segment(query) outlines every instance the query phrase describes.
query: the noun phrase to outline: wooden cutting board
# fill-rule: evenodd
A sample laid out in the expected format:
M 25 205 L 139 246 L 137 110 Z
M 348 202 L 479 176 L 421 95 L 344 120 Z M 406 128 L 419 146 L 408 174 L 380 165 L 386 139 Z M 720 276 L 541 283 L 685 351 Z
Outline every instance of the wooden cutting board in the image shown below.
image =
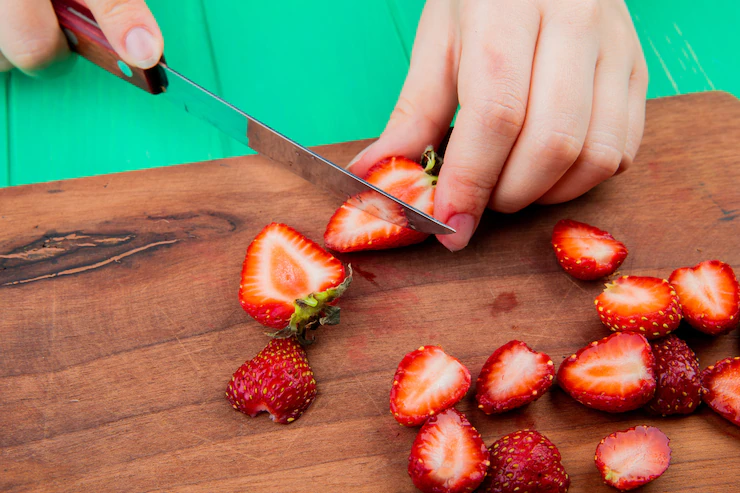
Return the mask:
M 223 394 L 233 371 L 267 344 L 262 329 L 243 312 L 236 297 L 245 247 L 267 222 L 283 221 L 319 241 L 336 200 L 257 156 L 0 190 L 0 491 L 95 492 L 410 492 L 414 490 L 405 468 L 416 430 L 399 427 L 388 412 L 388 395 L 395 367 L 405 353 L 423 344 L 439 344 L 467 365 L 475 377 L 492 350 L 515 337 L 550 355 L 557 364 L 577 349 L 607 334 L 592 305 L 603 284 L 574 281 L 558 267 L 548 241 L 555 221 L 568 217 L 598 225 L 626 243 L 630 251 L 621 273 L 667 277 L 673 269 L 715 257 L 740 268 L 740 102 L 721 92 L 650 101 L 644 142 L 634 168 L 579 199 L 560 206 L 533 207 L 514 215 L 487 214 L 470 247 L 453 255 L 434 241 L 401 250 L 341 256 L 353 265 L 357 277 L 342 302 L 342 324 L 321 330 L 308 352 L 320 393 L 306 414 L 291 426 L 274 425 L 265 415 L 252 419 L 232 410 Z M 641 411 L 615 415 L 589 410 L 556 388 L 526 408 L 493 418 L 478 412 L 470 394 L 459 405 L 489 444 L 508 432 L 535 427 L 557 444 L 572 480 L 571 492 L 607 491 L 592 462 L 596 443 L 610 432 L 645 423 L 659 426 L 672 440 L 673 461 L 666 474 L 643 491 L 736 491 L 740 456 L 740 430 L 703 406 L 692 416 L 676 419 L 651 418 Z M 703 367 L 740 352 L 737 332 L 713 340 L 682 326 L 678 333 L 697 351 Z M 331 159 L 344 164 L 367 143 L 353 142 L 319 149 Z

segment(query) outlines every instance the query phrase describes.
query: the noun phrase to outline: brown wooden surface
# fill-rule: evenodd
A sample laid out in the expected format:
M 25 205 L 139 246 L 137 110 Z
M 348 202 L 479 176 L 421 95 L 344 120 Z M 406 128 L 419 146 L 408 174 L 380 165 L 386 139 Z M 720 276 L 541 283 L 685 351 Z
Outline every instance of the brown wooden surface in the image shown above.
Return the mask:
M 243 312 L 237 299 L 240 269 L 248 242 L 270 221 L 286 222 L 318 241 L 337 201 L 288 172 L 252 157 L 0 190 L 0 491 L 334 492 L 414 492 L 406 471 L 407 456 L 417 430 L 399 427 L 388 412 L 388 395 L 395 367 L 405 353 L 423 344 L 438 343 L 468 366 L 475 377 L 490 352 L 514 337 L 550 354 L 557 364 L 578 348 L 609 333 L 599 322 L 592 303 L 602 284 L 573 281 L 557 265 L 548 240 L 556 220 L 569 217 L 603 227 L 627 244 L 630 252 L 620 272 L 667 277 L 673 269 L 715 257 L 740 268 L 740 102 L 723 92 L 650 101 L 644 143 L 634 168 L 579 199 L 561 206 L 534 207 L 513 216 L 487 215 L 470 248 L 452 255 L 433 240 L 409 249 L 342 256 L 355 267 L 356 280 L 342 301 L 342 324 L 322 330 L 308 351 L 320 393 L 307 413 L 291 426 L 275 425 L 264 415 L 254 420 L 232 410 L 223 394 L 232 372 L 266 344 L 262 329 Z M 592 464 L 597 442 L 610 432 L 643 423 L 658 425 L 672 440 L 673 462 L 666 474 L 643 491 L 738 491 L 736 469 L 740 464 L 740 430 L 702 406 L 694 416 L 677 419 L 652 418 L 640 411 L 617 415 L 588 410 L 556 388 L 527 408 L 491 418 L 476 410 L 470 394 L 459 405 L 489 444 L 507 432 L 536 427 L 559 446 L 575 492 L 608 491 Z M 740 354 L 737 331 L 714 340 L 682 327 L 679 332 L 698 353 L 703 368 L 721 358 Z M 345 164 L 365 143 L 355 142 L 320 149 L 330 158 Z

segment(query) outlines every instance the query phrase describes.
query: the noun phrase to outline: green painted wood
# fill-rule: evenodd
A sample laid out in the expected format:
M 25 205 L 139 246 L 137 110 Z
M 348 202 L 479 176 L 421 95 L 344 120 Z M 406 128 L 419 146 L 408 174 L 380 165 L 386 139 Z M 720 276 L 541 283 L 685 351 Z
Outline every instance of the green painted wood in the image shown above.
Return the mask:
M 0 73 L 0 187 L 4 187 L 10 185 L 10 169 L 8 155 L 9 130 L 8 121 L 9 114 L 7 106 L 8 98 L 8 84 L 9 74 L 4 73 Z

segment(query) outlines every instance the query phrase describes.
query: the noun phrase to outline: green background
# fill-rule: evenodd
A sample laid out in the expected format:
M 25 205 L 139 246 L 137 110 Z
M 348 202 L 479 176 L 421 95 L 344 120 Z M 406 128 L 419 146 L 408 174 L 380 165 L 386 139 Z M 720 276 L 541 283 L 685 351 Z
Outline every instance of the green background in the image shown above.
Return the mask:
M 315 2 L 292 0 L 261 2 L 249 0 L 148 0 L 165 36 L 168 64 L 307 146 L 374 137 L 382 131 L 405 77 L 416 26 L 424 2 L 420 0 L 334 0 Z M 205 160 L 250 153 L 250 151 L 172 105 L 124 83 L 83 60 L 78 60 L 71 74 L 52 80 L 33 80 L 16 71 L 0 76 L 0 187 Z M 740 95 L 740 60 L 737 30 L 740 19 L 740 3 L 735 0 L 628 0 L 650 70 L 649 98 L 717 89 Z

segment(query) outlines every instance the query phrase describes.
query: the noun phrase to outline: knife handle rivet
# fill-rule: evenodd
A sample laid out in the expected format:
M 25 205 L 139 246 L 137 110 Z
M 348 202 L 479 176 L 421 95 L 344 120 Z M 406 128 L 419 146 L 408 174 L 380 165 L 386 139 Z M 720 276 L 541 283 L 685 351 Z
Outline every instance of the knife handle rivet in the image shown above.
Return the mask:
M 71 45 L 76 47 L 79 43 L 77 38 L 75 34 L 71 30 L 64 28 L 63 31 L 65 34 L 68 40 Z
M 117 63 L 117 64 L 120 70 L 124 75 L 128 77 L 132 77 L 133 73 L 131 68 L 124 62 L 120 59 Z

